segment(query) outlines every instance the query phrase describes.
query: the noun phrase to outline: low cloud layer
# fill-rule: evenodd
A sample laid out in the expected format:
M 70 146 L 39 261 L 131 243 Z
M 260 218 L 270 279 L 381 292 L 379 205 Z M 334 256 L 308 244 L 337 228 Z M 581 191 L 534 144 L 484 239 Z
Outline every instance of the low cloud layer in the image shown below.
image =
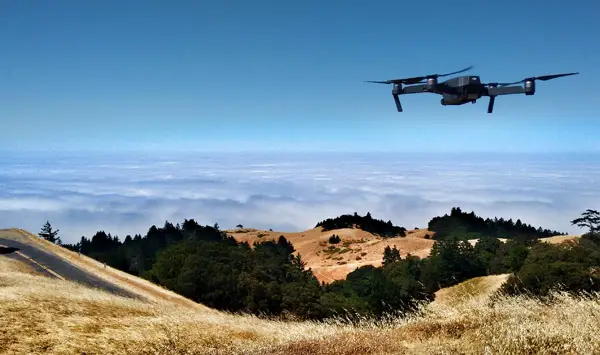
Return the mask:
M 370 213 L 374 216 L 407 227 L 425 227 L 431 217 L 447 213 L 454 205 L 486 217 L 519 218 L 526 223 L 572 233 L 581 233 L 568 222 L 587 208 L 599 208 L 600 192 L 597 188 L 600 176 L 599 161 L 597 156 L 550 157 L 541 156 L 382 154 L 293 154 L 289 155 L 261 154 L 177 154 L 157 156 L 151 154 L 129 153 L 106 155 L 58 155 L 45 157 L 30 155 L 4 155 L 0 157 L 0 228 L 19 227 L 37 233 L 47 219 L 59 230 L 64 242 L 75 242 L 83 235 L 90 237 L 99 229 L 123 237 L 128 234 L 145 233 L 152 224 L 161 225 L 167 220 L 176 223 L 193 217 L 200 223 L 230 228 L 240 224 L 251 227 L 290 231 L 312 228 L 318 221 L 344 213 Z

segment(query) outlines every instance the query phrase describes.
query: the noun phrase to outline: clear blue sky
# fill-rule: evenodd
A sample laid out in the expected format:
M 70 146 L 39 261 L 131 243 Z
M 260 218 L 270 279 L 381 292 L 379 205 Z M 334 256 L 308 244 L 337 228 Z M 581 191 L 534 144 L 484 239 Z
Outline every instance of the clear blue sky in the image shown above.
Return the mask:
M 598 1 L 396 1 L 174 1 L 5 1 L 0 4 L 0 149 L 218 149 L 329 149 L 392 150 L 599 151 L 600 112 L 597 89 L 600 79 Z M 539 83 L 535 97 L 517 95 L 496 99 L 495 114 L 487 115 L 487 100 L 459 107 L 441 107 L 438 95 L 414 95 L 402 97 L 405 113 L 396 113 L 389 86 L 363 83 L 367 80 L 379 80 L 458 70 L 471 64 L 484 81 L 514 81 L 530 76 L 576 71 L 581 75 Z

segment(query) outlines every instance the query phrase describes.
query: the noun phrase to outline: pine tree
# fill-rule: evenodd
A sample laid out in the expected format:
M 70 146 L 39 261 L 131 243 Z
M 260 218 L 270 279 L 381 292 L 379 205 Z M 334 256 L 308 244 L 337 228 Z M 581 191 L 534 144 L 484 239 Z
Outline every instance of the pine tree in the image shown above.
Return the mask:
M 53 232 L 52 227 L 49 221 L 47 221 L 42 228 L 40 233 L 38 233 L 38 235 L 46 240 L 60 245 L 61 243 L 61 239 L 57 235 L 59 231 L 58 229 L 54 231 Z
M 580 227 L 580 228 L 587 227 L 590 233 L 600 232 L 600 212 L 594 210 L 588 209 L 582 213 L 580 218 L 577 218 L 571 221 L 571 224 Z
M 396 248 L 395 244 L 393 248 L 391 248 L 388 246 L 385 247 L 382 265 L 384 267 L 390 264 L 398 261 L 401 260 L 400 251 Z

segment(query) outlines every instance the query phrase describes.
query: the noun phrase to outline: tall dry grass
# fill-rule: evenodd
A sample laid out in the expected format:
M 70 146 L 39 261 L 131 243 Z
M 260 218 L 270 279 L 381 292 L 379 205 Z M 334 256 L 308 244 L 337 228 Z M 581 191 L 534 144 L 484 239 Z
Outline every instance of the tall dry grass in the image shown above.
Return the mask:
M 29 274 L 16 262 L 0 257 L 0 352 L 11 354 L 296 354 L 568 354 L 600 354 L 600 294 L 586 295 L 578 298 L 558 293 L 552 306 L 527 297 L 478 297 L 472 293 L 461 302 L 434 302 L 423 307 L 419 315 L 403 318 L 394 318 L 378 323 L 369 321 L 353 326 L 334 321 L 325 323 L 272 321 L 246 316 L 192 309 L 175 304 L 149 303 L 124 298 L 69 282 Z

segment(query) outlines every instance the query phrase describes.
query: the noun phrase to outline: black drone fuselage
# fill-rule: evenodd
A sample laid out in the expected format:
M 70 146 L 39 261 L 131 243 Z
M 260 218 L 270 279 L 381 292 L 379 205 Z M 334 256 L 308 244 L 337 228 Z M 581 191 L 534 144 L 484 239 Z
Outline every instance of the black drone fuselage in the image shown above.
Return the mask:
M 433 91 L 443 96 L 441 103 L 443 105 L 462 105 L 470 102 L 475 103 L 478 99 L 487 94 L 487 88 L 482 85 L 479 76 L 462 76 L 460 77 L 452 78 L 438 84 Z

